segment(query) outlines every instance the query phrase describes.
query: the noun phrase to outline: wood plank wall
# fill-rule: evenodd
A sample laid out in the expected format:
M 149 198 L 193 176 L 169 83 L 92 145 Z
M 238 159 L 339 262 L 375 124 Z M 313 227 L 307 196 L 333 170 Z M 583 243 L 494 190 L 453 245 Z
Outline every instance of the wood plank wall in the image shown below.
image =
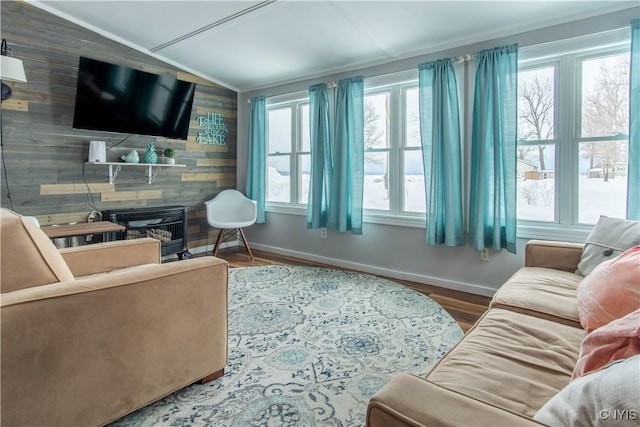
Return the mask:
M 23 60 L 28 83 L 9 83 L 13 90 L 13 97 L 2 103 L 2 149 L 6 167 L 2 174 L 1 204 L 22 214 L 36 216 L 43 225 L 86 220 L 92 210 L 178 205 L 186 205 L 189 211 L 188 246 L 193 248 L 213 243 L 215 232 L 208 227 L 203 203 L 225 188 L 236 188 L 236 134 L 237 92 L 189 74 L 158 60 L 21 1 L 1 1 L 1 37 L 7 39 L 12 56 Z M 72 129 L 78 64 L 80 55 L 158 74 L 171 75 L 197 84 L 192 113 L 188 141 Z M 154 142 L 158 153 L 168 145 L 176 149 L 176 163 L 185 164 L 185 168 L 162 168 L 151 185 L 147 183 L 147 167 L 127 167 L 120 171 L 114 184 L 109 184 L 107 166 L 85 165 L 90 140 L 103 140 L 109 148 L 126 138 L 125 142 L 108 151 L 107 160 L 114 160 L 134 148 L 142 156 L 148 143 Z M 224 146 L 197 144 L 196 137 L 201 129 L 195 119 L 208 113 L 222 113 L 229 132 Z M 9 199 L 6 184 L 10 185 L 11 203 Z

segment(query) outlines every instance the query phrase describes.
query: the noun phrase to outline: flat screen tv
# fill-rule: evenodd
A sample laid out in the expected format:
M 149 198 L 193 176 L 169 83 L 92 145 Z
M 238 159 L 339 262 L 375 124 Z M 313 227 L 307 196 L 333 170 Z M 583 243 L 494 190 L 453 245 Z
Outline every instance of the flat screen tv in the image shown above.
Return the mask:
M 194 93 L 196 84 L 178 80 L 170 76 L 153 74 L 80 56 L 73 126 L 76 129 L 83 129 L 165 137 L 175 139 L 187 139 Z

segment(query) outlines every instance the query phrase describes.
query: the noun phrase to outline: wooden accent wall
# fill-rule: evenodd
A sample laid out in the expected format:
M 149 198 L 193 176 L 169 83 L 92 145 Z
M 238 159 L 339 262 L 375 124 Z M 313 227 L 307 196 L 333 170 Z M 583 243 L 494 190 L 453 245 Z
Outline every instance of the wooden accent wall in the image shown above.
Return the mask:
M 21 1 L 1 1 L 1 37 L 7 39 L 13 57 L 23 60 L 28 83 L 7 83 L 13 88 L 13 97 L 2 103 L 2 150 L 6 166 L 2 166 L 1 204 L 22 214 L 36 216 L 43 225 L 85 220 L 92 210 L 179 205 L 186 205 L 189 211 L 188 246 L 193 248 L 213 243 L 214 233 L 208 226 L 203 203 L 223 189 L 236 187 L 236 132 L 237 96 L 236 92 L 180 70 L 172 66 Z M 80 55 L 158 74 L 165 74 L 196 83 L 188 141 L 72 129 L 78 65 Z M 185 164 L 185 168 L 162 168 L 151 185 L 147 183 L 147 167 L 129 167 L 121 169 L 114 184 L 109 184 L 107 166 L 85 165 L 90 140 L 103 140 L 109 148 L 126 138 L 125 142 L 107 151 L 107 160 L 115 160 L 132 149 L 138 150 L 141 158 L 149 141 L 155 143 L 158 154 L 168 145 L 176 149 L 176 163 Z M 224 146 L 197 144 L 196 134 L 202 130 L 195 119 L 208 113 L 222 113 L 229 132 Z M 11 198 L 10 204 L 6 183 L 9 187 Z

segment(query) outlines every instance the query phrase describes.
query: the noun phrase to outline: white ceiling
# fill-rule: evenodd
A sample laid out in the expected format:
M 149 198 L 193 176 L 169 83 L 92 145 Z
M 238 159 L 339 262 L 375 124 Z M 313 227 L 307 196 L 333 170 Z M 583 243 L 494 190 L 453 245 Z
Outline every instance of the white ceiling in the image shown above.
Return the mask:
M 187 70 L 241 92 L 278 84 L 339 72 L 487 40 L 637 6 L 637 1 L 550 0 L 546 1 L 306 1 L 299 0 L 257 1 L 34 1 L 36 5 Z

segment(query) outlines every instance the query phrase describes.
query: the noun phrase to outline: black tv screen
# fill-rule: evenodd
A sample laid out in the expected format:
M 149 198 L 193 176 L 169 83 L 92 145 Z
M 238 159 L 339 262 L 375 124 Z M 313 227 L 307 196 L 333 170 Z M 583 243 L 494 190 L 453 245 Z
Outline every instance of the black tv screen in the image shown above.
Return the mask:
M 126 67 L 86 58 L 80 56 L 73 127 L 77 129 L 97 130 L 141 135 L 158 136 L 176 139 L 187 139 L 194 93 L 196 84 L 178 80 L 170 76 L 154 74 Z

